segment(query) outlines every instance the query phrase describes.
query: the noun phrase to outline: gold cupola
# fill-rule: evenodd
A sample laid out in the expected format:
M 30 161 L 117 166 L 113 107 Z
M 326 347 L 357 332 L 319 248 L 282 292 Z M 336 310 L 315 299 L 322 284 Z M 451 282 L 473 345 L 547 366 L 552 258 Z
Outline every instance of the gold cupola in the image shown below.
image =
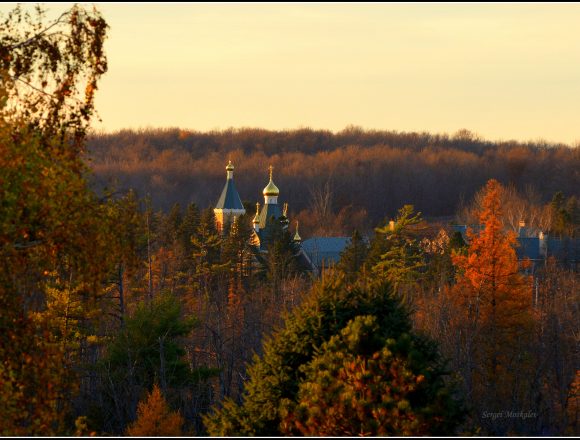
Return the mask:
M 279 191 L 278 187 L 274 184 L 272 177 L 273 172 L 273 168 L 270 164 L 269 171 L 269 175 L 270 179 L 268 184 L 263 190 L 263 195 L 266 196 L 277 196 L 279 195 Z

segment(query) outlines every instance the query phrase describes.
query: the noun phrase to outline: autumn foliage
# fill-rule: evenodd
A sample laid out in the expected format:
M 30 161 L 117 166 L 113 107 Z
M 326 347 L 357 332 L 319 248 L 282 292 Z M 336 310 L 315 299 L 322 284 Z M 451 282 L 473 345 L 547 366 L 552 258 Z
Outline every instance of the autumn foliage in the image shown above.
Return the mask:
M 369 349 L 372 345 L 373 333 L 379 332 L 376 318 L 372 316 L 359 316 L 353 320 L 336 336 L 322 346 L 319 354 L 305 369 L 308 378 L 299 385 L 298 404 L 282 421 L 284 434 L 299 433 L 306 436 L 366 436 L 427 435 L 436 431 L 445 424 L 443 415 L 431 417 L 437 410 L 437 398 L 428 403 L 421 401 L 428 386 L 425 375 L 415 372 L 407 360 L 396 353 L 396 342 L 391 339 L 381 348 L 379 343 L 375 351 Z
M 184 434 L 182 430 L 184 419 L 178 412 L 172 412 L 164 398 L 158 385 L 156 383 L 152 390 L 148 395 L 146 399 L 140 402 L 138 406 L 137 413 L 138 418 L 127 430 L 127 435 L 140 437 L 151 436 L 181 436 Z
M 466 255 L 456 253 L 452 258 L 457 270 L 457 282 L 448 293 L 454 309 L 453 325 L 460 336 L 465 364 L 465 381 L 468 396 L 479 401 L 486 396 L 489 410 L 497 409 L 521 390 L 513 389 L 512 373 L 527 368 L 526 356 L 521 356 L 522 348 L 525 353 L 534 327 L 532 304 L 531 279 L 521 273 L 515 251 L 516 240 L 515 234 L 505 231 L 502 225 L 501 193 L 502 187 L 496 180 L 490 180 L 487 185 L 482 209 L 479 216 L 481 229 L 477 231 L 468 230 L 469 247 Z
M 442 359 L 433 340 L 412 333 L 407 312 L 394 297 L 390 286 L 385 282 L 348 284 L 340 274 L 328 274 L 327 278 L 314 285 L 305 302 L 287 317 L 284 328 L 279 329 L 265 343 L 263 356 L 255 357 L 250 369 L 242 404 L 226 399 L 222 408 L 204 419 L 210 435 L 254 435 L 269 436 L 295 434 L 314 435 L 435 435 L 455 432 L 464 416 L 462 403 L 454 393 L 454 385 L 448 382 Z

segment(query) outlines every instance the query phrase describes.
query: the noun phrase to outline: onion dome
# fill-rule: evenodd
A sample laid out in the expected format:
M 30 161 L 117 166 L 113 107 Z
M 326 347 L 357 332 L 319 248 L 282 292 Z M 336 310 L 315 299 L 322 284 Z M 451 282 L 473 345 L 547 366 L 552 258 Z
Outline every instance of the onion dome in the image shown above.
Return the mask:
M 226 171 L 233 171 L 234 169 L 234 167 L 231 161 L 230 159 L 226 167 Z
M 272 180 L 272 176 L 273 168 L 270 164 L 269 170 L 270 180 L 268 184 L 263 190 L 263 195 L 266 196 L 278 196 L 279 194 L 279 190 Z

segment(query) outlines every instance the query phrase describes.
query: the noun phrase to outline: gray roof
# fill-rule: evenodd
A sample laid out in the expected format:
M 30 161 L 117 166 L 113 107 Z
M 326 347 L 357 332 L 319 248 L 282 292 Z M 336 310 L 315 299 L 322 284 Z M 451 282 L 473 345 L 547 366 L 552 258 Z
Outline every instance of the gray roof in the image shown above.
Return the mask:
M 217 203 L 215 209 L 237 209 L 241 210 L 244 209 L 243 205 L 234 183 L 233 178 L 228 178 Z
M 322 264 L 335 263 L 339 261 L 341 253 L 350 242 L 350 237 L 312 237 L 302 242 L 302 246 L 304 250 L 308 255 L 314 264 L 319 268 Z
M 551 238 L 547 237 L 542 244 L 539 238 L 530 235 L 535 233 L 535 230 L 528 228 L 520 228 L 520 236 L 516 237 L 517 242 L 516 251 L 518 259 L 528 258 L 532 260 L 542 260 L 551 255 L 560 261 L 578 262 L 580 257 L 580 239 L 572 238 Z M 467 244 L 468 242 L 466 234 L 467 226 L 463 225 L 452 225 L 452 229 L 461 233 Z M 477 231 L 483 229 L 482 225 L 470 226 Z M 544 251 L 542 252 L 540 247 L 544 247 Z

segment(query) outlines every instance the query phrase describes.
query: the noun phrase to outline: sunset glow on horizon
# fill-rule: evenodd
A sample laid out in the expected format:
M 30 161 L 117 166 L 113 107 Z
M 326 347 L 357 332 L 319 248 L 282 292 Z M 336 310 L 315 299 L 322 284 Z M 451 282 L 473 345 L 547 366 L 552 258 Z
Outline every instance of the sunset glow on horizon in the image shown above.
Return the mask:
M 350 125 L 379 130 L 420 131 L 451 134 L 465 128 L 489 140 L 544 140 L 575 145 L 580 142 L 578 123 L 580 114 L 580 4 L 251 4 L 129 4 L 95 3 L 111 27 L 106 45 L 110 68 L 100 83 L 95 104 L 103 123 L 94 122 L 95 130 L 112 131 L 124 128 L 173 127 L 203 131 L 233 127 L 258 127 L 268 129 L 292 129 L 302 127 L 339 131 Z M 50 17 L 64 10 L 67 4 L 47 5 Z M 8 11 L 14 4 L 3 4 L 1 11 Z

